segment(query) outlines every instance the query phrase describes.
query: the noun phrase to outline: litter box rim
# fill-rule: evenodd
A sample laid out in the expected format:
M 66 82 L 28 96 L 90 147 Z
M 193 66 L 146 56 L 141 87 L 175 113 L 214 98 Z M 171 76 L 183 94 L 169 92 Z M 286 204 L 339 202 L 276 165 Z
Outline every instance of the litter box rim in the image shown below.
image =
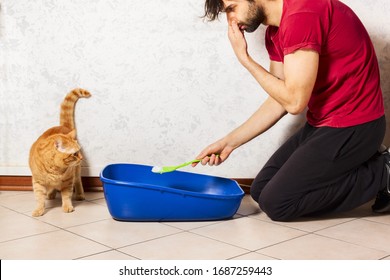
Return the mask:
M 121 165 L 135 165 L 150 168 L 150 170 L 154 167 L 148 165 L 129 163 L 113 163 L 105 166 L 100 174 L 100 179 L 103 183 L 122 186 L 131 187 L 142 189 L 146 189 L 155 191 L 172 193 L 177 194 L 196 197 L 202 197 L 216 199 L 214 198 L 223 199 L 234 199 L 241 198 L 246 194 L 235 180 L 223 177 L 218 176 L 214 176 L 189 172 L 176 170 L 172 172 L 191 174 L 198 176 L 214 178 L 221 180 L 228 181 L 236 185 L 237 193 L 229 194 L 214 194 L 198 192 L 179 189 L 163 186 L 157 186 L 153 184 L 150 184 L 138 182 L 133 182 L 120 180 L 116 180 L 108 178 L 103 175 L 104 171 L 111 167 Z M 162 176 L 165 174 L 157 174 Z M 103 188 L 105 188 L 105 184 L 103 184 Z

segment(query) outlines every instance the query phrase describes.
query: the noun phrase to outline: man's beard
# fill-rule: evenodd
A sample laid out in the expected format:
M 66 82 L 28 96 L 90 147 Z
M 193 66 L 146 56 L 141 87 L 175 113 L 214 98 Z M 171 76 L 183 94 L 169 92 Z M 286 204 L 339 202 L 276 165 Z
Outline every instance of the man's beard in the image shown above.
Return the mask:
M 260 25 L 260 24 L 264 22 L 266 18 L 263 8 L 256 6 L 255 2 L 250 2 L 249 7 L 249 11 L 248 11 L 246 23 L 242 23 L 246 26 L 245 31 L 249 33 L 254 32 Z

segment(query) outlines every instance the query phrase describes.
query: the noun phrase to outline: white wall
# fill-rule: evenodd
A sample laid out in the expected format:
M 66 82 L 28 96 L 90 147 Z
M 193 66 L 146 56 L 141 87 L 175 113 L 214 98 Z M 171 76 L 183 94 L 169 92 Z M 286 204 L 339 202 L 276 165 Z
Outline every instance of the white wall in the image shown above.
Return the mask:
M 67 92 L 75 87 L 82 87 L 91 91 L 93 98 L 80 100 L 76 109 L 76 122 L 79 138 L 86 160 L 83 164 L 83 175 L 96 176 L 106 164 L 118 162 L 127 162 L 151 165 L 173 165 L 192 159 L 207 145 L 223 136 L 244 121 L 260 104 L 267 96 L 250 75 L 239 65 L 229 45 L 225 21 L 208 23 L 199 18 L 203 12 L 204 0 L 156 0 L 150 1 L 116 0 L 0 0 L 0 175 L 31 175 L 28 166 L 28 154 L 30 146 L 43 131 L 52 126 L 58 125 L 60 103 Z M 303 122 L 300 117 L 288 116 L 268 132 L 234 152 L 228 161 L 218 167 L 200 167 L 184 169 L 194 172 L 237 178 L 254 177 L 270 155 Z M 371 34 L 381 64 L 382 84 L 386 102 L 386 108 L 390 108 L 390 27 L 388 0 L 345 0 L 358 14 Z M 264 46 L 264 26 L 256 32 L 247 36 L 253 56 L 266 67 L 269 62 Z

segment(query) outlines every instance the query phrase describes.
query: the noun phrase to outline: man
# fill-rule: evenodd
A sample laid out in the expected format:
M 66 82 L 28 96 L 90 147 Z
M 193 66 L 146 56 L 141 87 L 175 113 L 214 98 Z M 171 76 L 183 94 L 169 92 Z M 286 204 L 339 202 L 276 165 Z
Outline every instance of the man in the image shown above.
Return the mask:
M 202 164 L 219 165 L 228 158 L 232 151 L 268 130 L 286 114 L 299 114 L 307 109 L 307 123 L 276 151 L 256 177 L 251 187 L 251 196 L 271 219 L 279 221 L 289 221 L 299 217 L 352 210 L 376 197 L 372 210 L 379 213 L 390 211 L 390 194 L 389 185 L 390 155 L 388 151 L 378 152 L 385 133 L 385 118 L 377 58 L 368 34 L 361 22 L 350 8 L 338 0 L 205 0 L 205 17 L 211 20 L 217 19 L 220 13 L 226 13 L 228 24 L 228 36 L 237 59 L 252 75 L 268 95 L 267 99 L 247 121 L 221 139 L 205 148 L 198 156 Z M 254 32 L 262 24 L 266 25 L 266 46 L 271 63 L 269 71 L 254 61 L 248 53 L 244 32 Z

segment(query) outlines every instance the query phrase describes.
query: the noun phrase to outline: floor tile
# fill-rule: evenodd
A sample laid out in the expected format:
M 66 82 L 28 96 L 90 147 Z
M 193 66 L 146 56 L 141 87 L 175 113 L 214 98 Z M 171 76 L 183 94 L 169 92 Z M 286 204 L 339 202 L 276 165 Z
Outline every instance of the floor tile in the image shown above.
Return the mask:
M 14 211 L 9 209 L 2 206 L 0 206 L 0 217 L 3 218 L 8 216 L 6 215 L 10 215 L 18 213 Z
M 0 259 L 7 259 L 11 260 L 16 259 L 54 259 L 52 260 L 59 259 L 66 260 L 79 258 L 83 256 L 95 254 L 101 252 L 108 251 L 109 248 L 97 243 L 64 231 L 57 231 L 53 232 L 37 235 L 26 238 L 0 243 Z
M 368 217 L 370 218 L 374 216 L 371 210 L 371 206 L 372 202 L 369 203 L 350 211 L 342 213 L 326 215 L 320 217 L 304 218 L 300 218 L 295 221 L 289 222 L 275 222 L 270 219 L 265 213 L 261 212 L 256 214 L 250 215 L 250 217 L 286 226 L 301 230 L 308 232 L 313 232 L 354 220 L 355 219 L 363 217 Z M 389 217 L 390 220 L 390 214 Z
M 192 221 L 190 222 L 166 222 L 162 223 L 182 230 L 189 230 L 199 228 L 210 225 L 215 224 L 220 222 L 222 221 Z
M 253 251 L 264 247 L 306 234 L 304 232 L 287 227 L 265 222 L 255 219 L 244 217 L 231 220 L 224 222 L 190 231 L 198 234 L 230 244 Z
M 0 205 L 4 205 L 3 206 L 21 213 L 28 213 L 31 215 L 36 206 L 34 194 L 31 190 L 30 192 L 22 192 L 14 196 L 8 196 L 0 197 Z M 45 200 L 45 207 L 46 211 L 50 211 L 50 209 L 55 208 L 60 208 L 62 204 L 61 198 L 58 193 L 56 198 L 52 200 Z
M 354 220 L 350 222 L 345 223 L 326 229 L 316 232 L 320 235 L 329 237 L 373 249 L 386 251 L 386 252 L 390 253 L 390 244 L 389 240 L 390 234 L 390 226 L 380 223 L 360 219 L 358 220 Z
M 105 200 L 104 197 L 104 193 L 102 192 L 85 192 L 85 199 L 88 201 L 100 200 L 101 199 Z
M 223 259 L 228 259 L 249 252 L 243 249 L 227 244 L 191 233 L 187 232 L 181 233 L 137 244 L 119 249 L 120 251 L 140 259 L 147 260 L 170 260 L 174 259 L 181 260 L 200 260 Z
M 349 218 L 337 216 L 333 217 L 329 216 L 330 217 L 310 218 L 301 218 L 295 221 L 289 222 L 277 222 L 273 221 L 264 213 L 257 213 L 259 214 L 250 215 L 249 217 L 257 219 L 275 224 L 289 227 L 307 232 L 313 232 L 333 226 L 339 224 L 353 220 L 353 218 Z
M 111 251 L 96 254 L 89 256 L 81 258 L 79 259 L 86 260 L 138 260 L 135 258 L 130 256 L 123 253 L 119 252 L 115 250 L 109 250 Z
M 8 195 L 4 196 L 2 191 L 0 197 L 0 205 L 2 205 L 8 208 L 22 213 L 27 212 L 31 212 L 34 210 L 35 206 L 35 201 L 34 194 L 31 190 L 31 192 L 21 192 L 20 194 L 14 195 Z M 48 208 L 52 207 L 51 202 L 47 203 L 47 208 Z
M 100 199 L 88 200 L 90 201 L 97 204 L 107 207 L 107 204 L 104 198 Z
M 313 235 L 307 235 L 291 240 L 257 251 L 259 253 L 279 259 L 290 260 L 347 260 L 363 260 L 378 259 L 386 256 L 387 252 L 372 249 L 341 241 L 321 236 Z
M 79 235 L 98 242 L 112 248 L 117 248 L 153 239 L 176 233 L 180 232 L 180 230 L 160 223 L 146 223 L 124 222 L 114 221 L 116 220 L 111 219 L 101 221 L 75 227 L 68 228 L 68 230 Z
M 8 196 L 13 196 L 22 194 L 31 193 L 31 191 L 0 191 L 0 205 L 1 203 L 1 199 Z
M 245 195 L 243 199 L 237 212 L 239 214 L 245 216 L 253 214 L 260 213 L 261 211 L 257 203 L 252 199 L 250 195 Z
M 0 259 L 78 259 L 99 260 L 176 259 L 180 260 L 197 259 L 206 260 L 210 259 L 259 260 L 286 259 L 373 259 L 390 261 L 390 244 L 388 240 L 390 233 L 390 215 L 374 215 L 371 210 L 372 201 L 349 212 L 315 219 L 302 219 L 288 223 L 274 222 L 263 213 L 249 195 L 245 195 L 237 212 L 232 219 L 219 221 L 146 223 L 124 222 L 115 221 L 110 215 L 102 192 L 86 192 L 86 201 L 75 202 L 75 213 L 62 213 L 60 194 L 55 200 L 47 201 L 47 210 L 44 216 L 36 218 L 30 216 L 35 206 L 33 191 L 0 191 Z
M 36 220 L 27 216 L 4 208 L 0 206 L 0 242 L 17 239 L 28 236 L 44 233 L 57 230 L 57 228 L 53 226 L 44 223 Z
M 382 215 L 373 215 L 369 217 L 365 217 L 364 220 L 367 220 L 379 223 L 384 223 L 382 224 L 390 225 L 390 214 L 384 214 Z
M 61 207 L 57 207 L 50 209 L 42 216 L 37 218 L 38 220 L 57 226 L 61 228 L 66 228 L 74 226 L 106 219 L 112 219 L 108 211 L 107 207 L 86 201 L 82 201 L 80 202 L 74 202 L 75 211 L 70 213 L 64 213 Z
M 233 260 L 275 260 L 275 258 L 274 258 L 254 252 L 251 252 L 234 258 L 231 259 Z

